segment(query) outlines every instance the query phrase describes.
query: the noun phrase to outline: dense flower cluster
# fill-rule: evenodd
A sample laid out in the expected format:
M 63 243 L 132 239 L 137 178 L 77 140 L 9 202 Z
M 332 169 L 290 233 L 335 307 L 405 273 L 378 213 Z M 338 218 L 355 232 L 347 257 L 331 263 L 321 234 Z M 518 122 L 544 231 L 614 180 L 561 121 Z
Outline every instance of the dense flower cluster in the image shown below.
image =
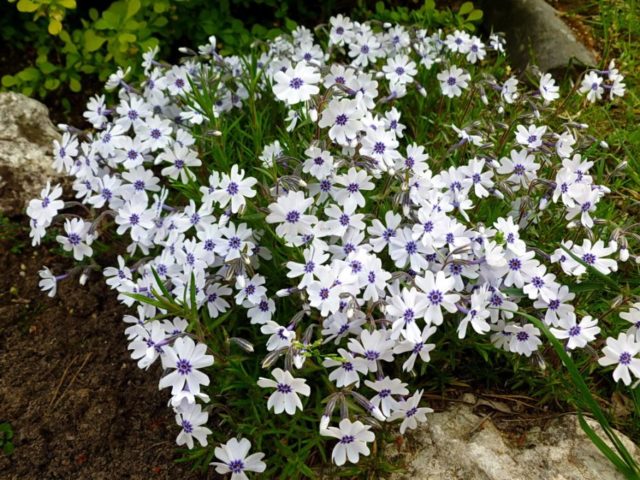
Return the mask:
M 503 40 L 494 34 L 487 43 L 462 31 L 432 33 L 389 24 L 382 29 L 341 16 L 332 18 L 325 49 L 309 30 L 299 26 L 289 38 L 277 37 L 257 59 L 218 55 L 214 39 L 182 64 L 170 66 L 157 62 L 153 51 L 145 55 L 146 82 L 138 89 L 126 83 L 126 72 L 117 72 L 107 83 L 119 95 L 115 106 L 107 106 L 104 95 L 91 100 L 85 116 L 95 129 L 91 134 L 68 127 L 55 149 L 55 166 L 71 177 L 77 203 L 63 204 L 61 187 L 47 186 L 28 208 L 35 245 L 55 219 L 64 218 L 64 231 L 56 240 L 87 268 L 81 277 L 85 282 L 93 247 L 110 225 L 129 242 L 125 254 L 103 273 L 124 304 L 137 307 L 137 314 L 124 317 L 131 355 L 143 369 L 159 361 L 165 371 L 159 388 L 170 388 L 182 445 L 207 444 L 207 371 L 216 356 L 189 320 L 172 316 L 152 301 L 165 290 L 174 302 L 213 320 L 230 311 L 254 326 L 256 343 L 262 334 L 268 372 L 257 382 L 268 394 L 268 407 L 275 414 L 296 415 L 312 392 L 303 375 L 305 364 L 319 358 L 335 391 L 324 393 L 326 408 L 319 422 L 320 434 L 336 439 L 332 459 L 338 466 L 369 454 L 375 433 L 349 405 L 380 421 L 399 422 L 402 433 L 424 421 L 431 410 L 421 405 L 422 393 L 395 375 L 429 361 L 440 329 L 456 329 L 458 337 L 485 336 L 497 348 L 528 357 L 537 352 L 543 342 L 540 330 L 517 313 L 523 311 L 542 319 L 569 350 L 586 347 L 602 332 L 597 319 L 578 313 L 572 303 L 576 295 L 565 284 L 593 269 L 607 276 L 630 257 L 624 232 L 601 239 L 596 226 L 598 204 L 610 191 L 592 172 L 595 162 L 583 153 L 607 147 L 584 135 L 586 125 L 553 117 L 561 92 L 550 74 L 543 74 L 533 89 L 514 76 L 497 80 L 480 67 L 503 53 Z M 196 130 L 213 139 L 225 134 L 211 128 L 257 101 L 275 101 L 288 111 L 282 127 L 296 136 L 297 147 L 277 139 L 266 146 L 254 164 L 231 165 L 224 171 L 203 157 Z M 404 120 L 412 116 L 401 106 L 418 104 L 425 96 L 454 111 L 464 111 L 471 102 L 481 101 L 491 120 L 438 124 L 453 141 L 435 150 L 424 132 Z M 628 385 L 640 375 L 640 302 L 620 316 L 632 325 L 617 338 L 607 338 L 600 364 L 616 366 L 612 376 Z M 233 439 L 215 451 L 217 472 L 245 479 L 244 471 L 265 471 L 262 454 L 249 455 L 250 441 Z M 612 63 L 607 71 L 588 71 L 575 93 L 592 103 L 624 94 L 624 80 Z M 550 218 L 564 218 L 568 240 L 546 252 L 530 231 Z M 41 273 L 41 287 L 53 295 L 60 278 L 45 268 Z M 91 212 L 89 219 L 59 212 L 80 202 Z M 269 238 L 289 260 L 273 269 L 271 245 Z M 210 105 L 194 93 L 216 85 Z M 284 301 L 297 306 L 293 315 L 281 313 L 277 307 Z

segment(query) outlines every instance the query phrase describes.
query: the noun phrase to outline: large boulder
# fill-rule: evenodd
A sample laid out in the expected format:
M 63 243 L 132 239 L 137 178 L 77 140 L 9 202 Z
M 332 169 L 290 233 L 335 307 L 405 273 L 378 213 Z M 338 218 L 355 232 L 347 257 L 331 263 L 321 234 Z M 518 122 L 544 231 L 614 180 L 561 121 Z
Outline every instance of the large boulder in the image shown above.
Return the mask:
M 38 195 L 48 179 L 58 176 L 52 167 L 52 141 L 61 137 L 49 118 L 48 109 L 41 103 L 17 93 L 0 93 L 0 213 L 10 216 L 23 212 L 29 199 Z
M 456 405 L 447 411 L 429 414 L 427 423 L 406 437 L 401 447 L 394 446 L 391 455 L 400 455 L 399 461 L 407 466 L 405 472 L 392 475 L 391 480 L 621 480 L 625 479 L 600 452 L 583 432 L 575 415 L 562 415 L 543 425 L 531 428 L 517 435 L 511 435 L 499 430 L 488 415 L 478 415 L 469 403 Z M 640 460 L 640 451 L 629 439 L 621 435 L 624 443 L 632 454 Z M 603 432 L 596 422 L 589 420 L 589 424 L 602 436 Z
M 560 71 L 571 65 L 587 66 L 592 67 L 596 65 L 595 54 L 583 44 L 565 22 L 560 18 L 559 14 L 553 7 L 543 0 L 504 0 L 498 1 L 484 0 L 481 4 L 485 14 L 485 20 L 494 31 L 500 31 L 506 33 L 507 47 L 511 63 L 517 68 L 521 69 L 530 63 L 534 63 L 543 71 Z

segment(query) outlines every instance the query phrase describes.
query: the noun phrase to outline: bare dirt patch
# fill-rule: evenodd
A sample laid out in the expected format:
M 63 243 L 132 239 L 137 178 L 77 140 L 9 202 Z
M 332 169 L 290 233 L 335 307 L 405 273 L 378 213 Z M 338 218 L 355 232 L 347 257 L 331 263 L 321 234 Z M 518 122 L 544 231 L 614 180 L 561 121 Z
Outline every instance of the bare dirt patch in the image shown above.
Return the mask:
M 31 249 L 23 226 L 13 223 L 0 225 L 0 264 L 3 270 L 0 279 L 0 422 L 9 422 L 14 431 L 15 452 L 9 458 L 0 452 L 0 478 L 25 480 L 90 479 L 160 479 L 171 478 L 194 479 L 203 477 L 190 472 L 188 466 L 175 463 L 176 454 L 174 438 L 177 433 L 171 411 L 166 405 L 168 396 L 157 391 L 160 371 L 141 372 L 128 356 L 122 321 L 124 310 L 100 278 L 81 288 L 75 280 L 60 283 L 58 297 L 51 299 L 39 292 L 37 272 L 44 263 L 57 273 L 64 271 L 65 262 L 45 248 Z

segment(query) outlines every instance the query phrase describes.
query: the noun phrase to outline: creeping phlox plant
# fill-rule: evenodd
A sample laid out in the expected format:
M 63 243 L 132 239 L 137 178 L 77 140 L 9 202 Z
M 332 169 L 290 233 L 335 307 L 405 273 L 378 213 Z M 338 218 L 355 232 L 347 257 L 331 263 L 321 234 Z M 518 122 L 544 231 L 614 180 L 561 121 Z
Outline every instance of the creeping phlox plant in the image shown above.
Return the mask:
M 144 370 L 158 361 L 165 371 L 158 386 L 169 389 L 179 431 L 178 445 L 207 446 L 211 397 L 223 395 L 209 386 L 230 348 L 264 353 L 260 375 L 244 377 L 274 415 L 300 415 L 300 410 L 317 412 L 316 427 L 332 448 L 331 460 L 339 466 L 368 455 L 382 422 L 397 423 L 401 434 L 427 420 L 430 410 L 421 400 L 424 391 L 408 383 L 411 372 L 424 373 L 424 365 L 447 331 L 466 341 L 490 343 L 514 355 L 541 355 L 541 330 L 526 317 L 540 318 L 569 351 L 587 348 L 602 332 L 602 321 L 576 307 L 581 294 L 570 289 L 590 274 L 608 279 L 630 255 L 628 226 L 598 220 L 599 206 L 610 192 L 598 154 L 608 146 L 590 136 L 575 112 L 588 102 L 610 101 L 624 94 L 623 78 L 612 62 L 606 71 L 588 71 L 565 97 L 550 74 L 516 78 L 505 63 L 502 37 L 493 34 L 487 43 L 460 30 L 449 33 L 357 22 L 338 15 L 318 38 L 303 26 L 245 56 L 219 56 L 214 39 L 177 65 L 160 64 L 152 50 L 143 57 L 147 79 L 140 87 L 128 84 L 122 71 L 111 76 L 106 88 L 117 91 L 117 102 L 108 107 L 104 95 L 90 100 L 85 116 L 96 130 L 89 132 L 66 126 L 62 141 L 55 143 L 55 166 L 72 177 L 76 201 L 63 203 L 61 186 L 48 186 L 28 205 L 33 243 L 37 245 L 54 222 L 62 225 L 56 240 L 81 263 L 70 272 L 57 275 L 46 268 L 40 272 L 42 289 L 54 296 L 59 281 L 77 272 L 82 284 L 97 267 L 91 256 L 98 241 L 120 251 L 116 264 L 102 271 L 124 305 L 137 307 L 137 315 L 124 316 L 131 355 Z M 630 304 L 620 316 L 628 328 L 607 339 L 598 363 L 614 367 L 613 377 L 627 385 L 640 376 L 640 303 Z M 247 438 L 233 438 L 214 450 L 216 471 L 238 478 L 268 468 Z

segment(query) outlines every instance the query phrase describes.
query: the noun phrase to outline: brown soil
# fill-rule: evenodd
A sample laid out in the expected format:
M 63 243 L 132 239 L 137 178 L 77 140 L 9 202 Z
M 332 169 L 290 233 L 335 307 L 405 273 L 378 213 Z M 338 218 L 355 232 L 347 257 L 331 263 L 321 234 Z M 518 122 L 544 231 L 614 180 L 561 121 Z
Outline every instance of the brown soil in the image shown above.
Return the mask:
M 158 391 L 159 370 L 141 371 L 129 357 L 123 332 L 123 309 L 101 279 L 95 277 L 90 285 L 81 288 L 75 280 L 60 283 L 57 297 L 51 299 L 39 291 L 37 272 L 44 263 L 58 273 L 70 264 L 43 248 L 32 249 L 23 226 L 13 223 L 0 225 L 0 263 L 3 267 L 0 283 L 0 423 L 7 422 L 13 427 L 15 451 L 10 457 L 0 452 L 0 479 L 25 480 L 90 479 L 160 479 L 171 478 L 194 479 L 203 477 L 190 472 L 187 464 L 175 464 L 176 452 L 174 440 L 178 432 L 170 410 L 166 405 L 167 395 Z

